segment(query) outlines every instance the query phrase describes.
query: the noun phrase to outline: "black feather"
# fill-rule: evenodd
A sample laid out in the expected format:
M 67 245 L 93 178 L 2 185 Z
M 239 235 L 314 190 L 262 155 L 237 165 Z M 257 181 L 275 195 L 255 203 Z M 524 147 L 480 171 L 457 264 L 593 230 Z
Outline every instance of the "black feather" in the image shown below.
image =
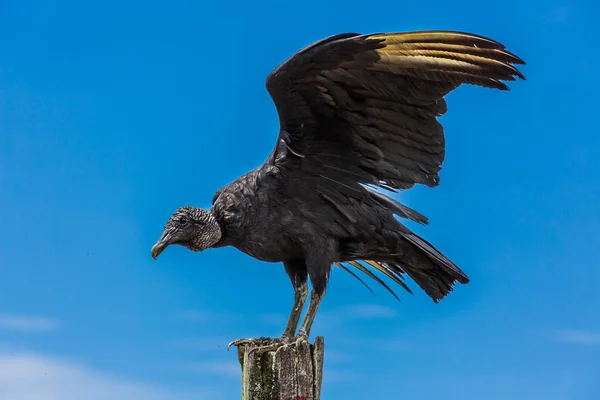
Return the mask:
M 337 264 L 367 286 L 361 279 L 342 263 L 348 263 L 366 274 L 398 298 L 390 287 L 360 262 L 364 261 L 410 292 L 403 280 L 407 274 L 436 302 L 448 294 L 456 283 L 469 283 L 467 275 L 430 243 L 409 230 L 397 220 L 396 215 L 422 224 L 429 223 L 426 217 L 375 189 L 394 191 L 412 188 L 416 183 L 436 187 L 445 155 L 445 131 L 437 118 L 447 112 L 446 95 L 464 83 L 505 90 L 509 87 L 503 82 L 525 77 L 514 65 L 524 63 L 497 41 L 469 33 L 445 31 L 412 32 L 364 35 L 349 33 L 332 36 L 305 47 L 273 70 L 266 79 L 266 87 L 274 102 L 279 116 L 280 130 L 275 147 L 264 164 L 219 190 L 213 198 L 210 221 L 196 224 L 186 234 L 207 237 L 204 241 L 178 236 L 179 240 L 193 250 L 203 250 L 210 241 L 212 247 L 233 246 L 251 256 L 269 262 L 293 261 L 297 267 L 291 276 L 295 289 L 309 278 L 318 296 L 325 292 L 331 266 Z

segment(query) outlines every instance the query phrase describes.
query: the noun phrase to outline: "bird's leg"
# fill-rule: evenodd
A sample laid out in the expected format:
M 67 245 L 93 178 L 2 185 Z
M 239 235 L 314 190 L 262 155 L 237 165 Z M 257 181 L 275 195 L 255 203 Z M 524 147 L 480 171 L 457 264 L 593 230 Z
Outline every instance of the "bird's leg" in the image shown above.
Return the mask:
M 328 255 L 333 254 L 338 243 L 323 241 L 319 243 L 315 243 L 312 247 L 312 251 L 306 254 L 306 261 L 307 271 L 312 284 L 312 290 L 308 309 L 298 333 L 298 337 L 308 340 L 309 335 L 318 309 L 325 294 L 327 282 L 331 269 L 331 259 Z
M 299 321 L 304 305 L 308 296 L 308 286 L 306 281 L 304 281 L 295 288 L 294 304 L 291 311 L 286 327 L 283 334 L 281 338 L 283 341 L 287 341 L 293 338 L 295 334 Z
M 295 338 L 295 334 L 302 311 L 308 295 L 307 273 L 305 264 L 303 259 L 292 259 L 284 262 L 284 267 L 290 278 L 295 291 L 294 299 L 294 303 L 286 326 L 282 336 L 279 338 L 256 338 L 238 339 L 228 344 L 228 350 L 231 346 L 252 345 L 250 352 L 255 352 L 262 353 L 276 350 L 280 347 L 288 344 L 292 344 Z
M 310 334 L 310 331 L 320 304 L 325 293 L 325 291 L 319 292 L 313 289 L 311 292 L 311 296 L 307 312 L 305 316 L 302 324 L 298 333 L 298 337 L 305 338 L 307 341 Z
M 284 333 L 281 338 L 257 338 L 239 339 L 229 343 L 227 350 L 232 346 L 249 345 L 253 345 L 247 352 L 261 354 L 267 352 L 275 351 L 281 347 L 287 345 L 293 345 L 299 340 L 308 340 L 313 323 L 318 309 L 325 292 L 319 292 L 312 290 L 308 309 L 300 329 L 297 336 L 294 336 L 294 332 L 298 324 L 302 309 L 307 297 L 308 293 L 307 283 L 305 282 L 296 292 L 294 306 L 292 310 L 286 327 Z

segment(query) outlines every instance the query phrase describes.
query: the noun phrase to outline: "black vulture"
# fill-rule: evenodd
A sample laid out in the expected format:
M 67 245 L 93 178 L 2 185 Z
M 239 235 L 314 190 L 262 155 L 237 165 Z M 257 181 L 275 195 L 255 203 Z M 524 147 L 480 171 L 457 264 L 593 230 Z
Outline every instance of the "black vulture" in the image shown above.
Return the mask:
M 332 265 L 337 265 L 363 282 L 349 267 L 354 267 L 394 293 L 371 269 L 377 270 L 408 291 L 404 278 L 405 273 L 436 303 L 446 296 L 456 283 L 469 283 L 467 275 L 431 244 L 407 228 L 395 216 L 427 225 L 426 217 L 382 193 L 379 188 L 394 192 L 421 184 L 433 187 L 439 184 L 439 172 L 445 156 L 444 128 L 436 119 L 447 111 L 444 96 L 463 83 L 504 90 L 509 89 L 502 81 L 525 77 L 512 64 L 525 64 L 520 58 L 506 50 L 504 45 L 488 38 L 470 33 L 447 31 L 417 31 L 410 32 L 369 34 L 343 33 L 317 41 L 293 55 L 269 74 L 265 84 L 278 112 L 280 129 L 274 148 L 264 163 L 216 192 L 210 210 L 186 206 L 179 208 L 169 219 L 162 235 L 150 252 L 155 259 L 168 245 L 179 244 L 195 252 L 230 245 L 257 259 L 269 262 L 282 262 L 295 291 L 294 305 L 280 341 L 287 344 L 294 338 L 307 338 L 320 303 L 325 293 Z M 308 296 L 308 277 L 313 287 L 306 316 L 296 335 L 301 312 Z

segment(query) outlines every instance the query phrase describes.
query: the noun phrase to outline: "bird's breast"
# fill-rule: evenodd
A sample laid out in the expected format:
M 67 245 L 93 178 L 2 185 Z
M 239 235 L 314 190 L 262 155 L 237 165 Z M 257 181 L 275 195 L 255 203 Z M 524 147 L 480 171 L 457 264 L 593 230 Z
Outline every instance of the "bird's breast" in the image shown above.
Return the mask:
M 300 248 L 294 239 L 293 218 L 285 214 L 285 209 L 279 208 L 270 208 L 266 207 L 259 212 L 251 225 L 247 226 L 239 237 L 239 241 L 235 246 L 241 251 L 257 259 L 268 262 L 277 262 L 294 257 L 300 257 L 302 253 Z
M 268 262 L 278 262 L 301 254 L 293 239 L 296 225 L 294 209 L 290 206 L 294 203 L 281 200 L 276 191 L 276 184 L 275 179 L 257 171 L 253 171 L 229 185 L 220 194 L 212 206 L 225 229 L 228 244 L 256 259 Z

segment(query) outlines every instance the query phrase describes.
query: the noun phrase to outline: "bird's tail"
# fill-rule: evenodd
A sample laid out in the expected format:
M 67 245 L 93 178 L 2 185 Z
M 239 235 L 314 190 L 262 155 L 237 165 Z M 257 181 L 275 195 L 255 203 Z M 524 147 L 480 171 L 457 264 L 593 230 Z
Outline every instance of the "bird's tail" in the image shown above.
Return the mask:
M 350 261 L 347 263 L 363 272 L 383 286 L 397 298 L 395 292 L 381 279 L 370 270 L 369 266 L 381 272 L 412 294 L 411 290 L 404 281 L 404 275 L 407 275 L 437 303 L 449 293 L 457 282 L 464 284 L 468 283 L 469 279 L 465 273 L 431 244 L 416 234 L 403 227 L 402 231 L 394 233 L 394 238 L 388 238 L 386 248 L 391 250 L 374 254 L 367 259 Z M 362 279 L 346 266 L 341 263 L 336 264 L 359 280 L 370 289 Z

